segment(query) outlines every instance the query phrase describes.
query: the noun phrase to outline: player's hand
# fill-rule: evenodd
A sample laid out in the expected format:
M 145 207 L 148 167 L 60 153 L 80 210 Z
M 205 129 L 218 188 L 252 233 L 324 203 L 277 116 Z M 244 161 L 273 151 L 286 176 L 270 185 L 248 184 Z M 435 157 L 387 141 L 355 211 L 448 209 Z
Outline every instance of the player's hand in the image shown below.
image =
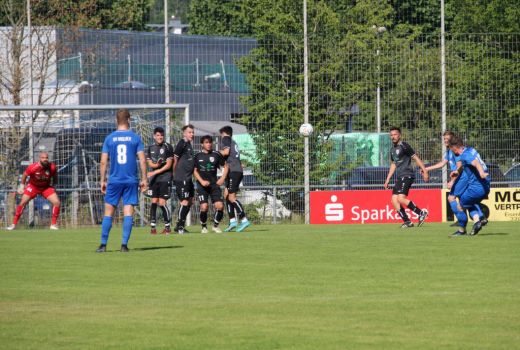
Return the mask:
M 490 174 L 485 172 L 481 174 L 480 175 L 482 179 L 484 179 L 488 177 L 489 175 Z
M 210 184 L 211 183 L 207 180 L 203 180 L 199 183 L 204 187 L 208 187 Z
M 454 171 L 450 173 L 450 178 L 454 179 L 455 178 L 459 176 L 459 175 L 458 171 Z
M 146 180 L 142 180 L 140 183 L 140 188 L 142 193 L 144 193 L 147 189 L 148 188 L 148 184 Z
M 222 186 L 224 183 L 225 179 L 222 177 L 221 177 L 217 180 L 216 184 L 219 186 Z
M 106 181 L 102 181 L 104 182 L 101 182 L 101 190 L 102 194 L 106 194 L 107 185 Z
M 154 176 L 155 176 L 155 175 L 154 171 L 149 172 L 147 173 L 147 177 L 150 178 Z
M 429 180 L 429 175 L 428 171 L 424 172 L 423 171 L 422 175 L 424 182 L 428 182 Z
M 23 185 L 25 184 L 20 184 L 17 189 L 17 193 L 21 195 L 24 193 L 25 186 Z
M 389 189 L 389 181 L 385 181 L 384 186 L 385 189 Z

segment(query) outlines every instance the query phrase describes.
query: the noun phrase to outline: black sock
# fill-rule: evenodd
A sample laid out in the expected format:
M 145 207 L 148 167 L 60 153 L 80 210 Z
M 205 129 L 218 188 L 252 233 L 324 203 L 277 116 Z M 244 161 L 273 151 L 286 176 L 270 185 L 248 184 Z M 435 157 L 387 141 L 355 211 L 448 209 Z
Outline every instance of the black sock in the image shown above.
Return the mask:
M 152 203 L 150 209 L 150 222 L 151 226 L 155 226 L 156 222 L 156 215 L 157 203 Z
M 190 206 L 187 206 L 181 205 L 179 211 L 178 226 L 183 227 L 184 227 L 186 220 L 188 214 L 190 209 Z
M 415 213 L 419 215 L 421 214 L 422 210 L 416 206 L 414 202 L 412 201 L 410 201 L 408 205 L 408 208 L 414 212 Z
M 242 219 L 246 216 L 242 205 L 237 199 L 233 204 L 233 205 L 237 212 L 240 219 Z
M 235 209 L 233 203 L 226 201 L 226 206 L 228 213 L 228 215 L 230 219 L 234 219 L 235 217 Z
M 214 226 L 217 227 L 222 220 L 224 215 L 223 210 L 217 210 L 215 214 L 214 221 Z
M 404 222 L 409 222 L 410 220 L 404 208 L 401 206 L 398 212 L 398 213 Z
M 171 219 L 171 214 L 170 210 L 167 205 L 163 205 L 165 206 L 160 206 L 161 210 L 162 210 L 163 218 L 165 224 L 167 227 L 170 223 Z
M 201 211 L 200 214 L 200 221 L 202 225 L 202 226 L 206 226 L 208 216 L 208 212 L 206 211 Z

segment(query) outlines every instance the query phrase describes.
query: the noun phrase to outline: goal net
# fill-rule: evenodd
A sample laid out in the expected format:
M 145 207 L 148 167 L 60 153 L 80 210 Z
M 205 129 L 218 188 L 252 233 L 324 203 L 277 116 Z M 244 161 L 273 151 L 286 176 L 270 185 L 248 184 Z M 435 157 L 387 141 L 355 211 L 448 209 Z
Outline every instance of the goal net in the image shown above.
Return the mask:
M 60 227 L 71 227 L 100 224 L 103 216 L 104 202 L 100 189 L 100 171 L 99 167 L 102 145 L 106 136 L 115 130 L 115 114 L 118 109 L 125 108 L 129 110 L 131 115 L 131 129 L 140 135 L 146 147 L 153 142 L 153 131 L 155 127 L 163 127 L 166 132 L 166 140 L 174 145 L 182 135 L 182 126 L 189 122 L 189 105 L 171 105 L 145 105 L 75 106 L 68 107 L 60 106 L 24 106 L 0 107 L 0 225 L 4 227 L 11 223 L 15 208 L 21 197 L 16 191 L 24 170 L 32 162 L 37 161 L 39 152 L 48 151 L 50 160 L 56 164 L 58 171 L 58 181 L 55 187 L 61 202 Z M 51 217 L 52 205 L 39 195 L 25 210 L 18 226 L 40 227 L 49 226 Z M 138 224 L 146 224 L 149 201 L 140 195 L 140 203 L 136 210 L 137 214 L 135 218 Z M 117 223 L 122 217 L 121 207 L 114 217 Z

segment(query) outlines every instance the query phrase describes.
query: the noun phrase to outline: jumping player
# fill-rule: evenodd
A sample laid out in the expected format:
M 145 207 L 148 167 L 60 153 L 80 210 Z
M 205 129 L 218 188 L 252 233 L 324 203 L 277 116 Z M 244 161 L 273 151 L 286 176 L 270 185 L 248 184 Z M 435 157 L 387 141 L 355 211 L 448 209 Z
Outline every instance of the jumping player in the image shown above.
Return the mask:
M 210 135 L 206 135 L 201 138 L 202 151 L 195 155 L 195 162 L 194 175 L 197 181 L 197 187 L 198 197 L 200 204 L 200 221 L 202 226 L 201 233 L 208 233 L 207 224 L 209 206 L 208 203 L 210 197 L 214 207 L 215 212 L 212 229 L 213 232 L 218 233 L 222 232 L 218 226 L 223 218 L 223 200 L 221 188 L 227 175 L 227 166 L 224 166 L 225 162 L 220 153 L 213 150 L 213 139 Z M 224 165 L 223 175 L 217 179 L 217 170 Z
M 119 109 L 116 116 L 117 130 L 106 136 L 102 149 L 100 168 L 100 175 L 101 191 L 105 196 L 105 206 L 104 217 L 102 222 L 101 243 L 96 252 L 105 252 L 115 210 L 121 198 L 123 202 L 123 230 L 121 252 L 129 252 L 127 245 L 132 231 L 134 208 L 138 203 L 138 188 L 141 187 L 141 191 L 145 191 L 147 187 L 146 166 L 143 143 L 139 135 L 130 130 L 130 115 L 127 109 Z M 110 172 L 107 185 L 106 176 L 106 169 L 110 161 Z M 139 164 L 141 179 L 140 183 L 137 173 L 137 162 Z
M 415 179 L 415 173 L 411 163 L 412 158 L 421 169 L 423 178 L 426 183 L 429 179 L 429 175 L 422 161 L 409 144 L 401 140 L 401 130 L 397 127 L 390 127 L 390 137 L 393 145 L 390 151 L 392 162 L 384 186 L 387 190 L 389 187 L 389 183 L 394 173 L 398 176 L 392 192 L 392 203 L 395 209 L 403 220 L 402 228 L 408 228 L 414 226 L 404 208 L 405 206 L 414 212 L 419 217 L 418 226 L 422 226 L 428 215 L 428 210 L 417 207 L 415 203 L 407 198 L 410 189 Z
M 22 176 L 20 185 L 18 189 L 18 193 L 23 195 L 21 201 L 17 207 L 13 220 L 13 222 L 6 230 L 14 230 L 25 207 L 30 200 L 34 199 L 37 195 L 41 195 L 49 201 L 53 205 L 50 229 L 54 230 L 58 230 L 57 222 L 60 211 L 60 201 L 54 188 L 51 184 L 57 184 L 57 175 L 56 164 L 49 162 L 49 156 L 47 152 L 44 151 L 39 153 L 39 161 L 32 164 L 27 167 Z M 26 183 L 29 176 L 29 182 L 27 185 Z

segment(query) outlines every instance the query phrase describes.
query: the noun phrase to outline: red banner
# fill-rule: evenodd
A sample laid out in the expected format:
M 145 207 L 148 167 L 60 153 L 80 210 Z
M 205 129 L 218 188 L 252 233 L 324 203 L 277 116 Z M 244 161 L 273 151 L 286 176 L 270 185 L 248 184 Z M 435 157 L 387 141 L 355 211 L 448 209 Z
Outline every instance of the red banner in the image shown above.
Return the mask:
M 402 220 L 394 208 L 391 202 L 391 198 L 392 194 L 391 190 L 366 190 L 362 191 L 314 191 L 310 193 L 310 224 L 354 224 L 377 223 L 400 223 Z M 415 189 L 410 192 L 409 199 L 413 200 L 418 207 L 429 211 L 429 215 L 426 221 L 435 222 L 442 222 L 442 193 L 440 189 Z M 406 208 L 408 215 L 413 222 L 417 222 L 419 216 Z

